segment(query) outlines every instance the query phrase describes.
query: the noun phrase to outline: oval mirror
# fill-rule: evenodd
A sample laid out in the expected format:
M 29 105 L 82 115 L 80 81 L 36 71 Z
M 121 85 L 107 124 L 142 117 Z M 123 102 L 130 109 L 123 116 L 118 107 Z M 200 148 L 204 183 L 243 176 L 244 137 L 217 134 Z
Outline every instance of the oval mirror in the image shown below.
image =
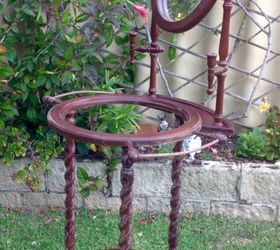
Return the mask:
M 167 31 L 177 33 L 186 31 L 192 28 L 202 20 L 212 8 L 216 1 L 217 0 L 152 0 L 152 5 L 153 17 L 158 26 Z

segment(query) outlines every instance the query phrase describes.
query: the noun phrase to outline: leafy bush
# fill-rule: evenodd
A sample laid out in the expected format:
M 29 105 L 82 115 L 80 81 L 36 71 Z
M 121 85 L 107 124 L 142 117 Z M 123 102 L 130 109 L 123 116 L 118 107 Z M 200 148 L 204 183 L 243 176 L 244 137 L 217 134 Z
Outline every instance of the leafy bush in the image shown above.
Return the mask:
M 237 144 L 236 154 L 243 157 L 260 159 L 264 159 L 272 161 L 275 160 L 280 159 L 280 112 L 278 106 L 274 106 L 270 107 L 269 104 L 266 110 L 267 114 L 265 126 L 264 131 L 259 128 L 254 128 L 252 131 L 248 132 L 241 133 L 239 138 Z
M 7 7 L 0 3 L 0 11 L 3 18 L 0 28 L 0 130 L 2 139 L 0 144 L 1 150 L 0 156 L 10 163 L 15 157 L 24 156 L 28 153 L 32 156 L 30 164 L 19 172 L 16 178 L 22 182 L 29 182 L 35 189 L 37 180 L 31 176 L 41 170 L 48 171 L 48 162 L 51 157 L 58 155 L 61 151 L 60 141 L 59 137 L 50 132 L 46 125 L 46 116 L 48 109 L 41 101 L 43 96 L 60 94 L 69 91 L 87 89 L 115 91 L 119 89 L 133 84 L 135 71 L 135 66 L 128 64 L 129 53 L 128 34 L 134 23 L 127 8 L 123 7 L 123 1 L 96 1 L 97 3 L 87 0 L 62 0 L 48 1 L 26 0 L 7 0 Z M 116 53 L 112 53 L 107 49 L 113 42 L 118 48 Z M 126 119 L 133 123 L 134 119 L 127 116 Z M 84 150 L 85 146 L 77 148 Z M 105 113 L 102 114 L 105 120 Z
M 265 137 L 266 137 L 268 142 L 266 150 L 266 157 L 269 161 L 270 160 L 280 159 L 280 112 L 278 107 L 276 106 L 272 106 L 267 114 L 266 123 Z
M 252 131 L 241 133 L 237 142 L 237 147 L 236 151 L 237 155 L 247 158 L 249 157 L 254 158 L 261 158 L 265 157 L 265 150 L 266 144 L 264 136 L 260 128 L 254 128 Z

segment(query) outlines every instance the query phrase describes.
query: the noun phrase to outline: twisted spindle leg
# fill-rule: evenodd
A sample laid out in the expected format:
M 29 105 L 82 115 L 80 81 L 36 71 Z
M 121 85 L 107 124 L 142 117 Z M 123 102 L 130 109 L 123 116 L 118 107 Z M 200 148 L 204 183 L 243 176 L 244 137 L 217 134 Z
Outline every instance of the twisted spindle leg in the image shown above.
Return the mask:
M 120 230 L 120 234 L 119 247 L 120 250 L 131 250 L 132 240 L 132 235 L 131 237 L 132 229 L 132 204 L 133 196 L 132 192 L 134 177 L 134 172 L 132 168 L 134 161 L 132 156 L 134 152 L 124 152 L 122 156 L 121 182 L 122 185 L 120 197 L 121 199 L 120 216 L 121 218 L 119 226 Z M 132 149 L 132 151 L 134 150 L 136 149 Z
M 171 201 L 170 199 L 171 210 L 169 218 L 170 218 L 169 231 L 169 250 L 176 250 L 177 248 L 179 233 L 179 223 L 180 215 L 179 217 L 180 201 L 181 177 L 182 163 L 183 158 L 181 156 L 174 158 L 174 159 L 172 163 L 172 173 L 171 171 L 172 177 L 171 175 L 173 186 L 172 184 L 171 193 Z M 175 145 L 174 151 L 181 151 L 182 147 L 182 142 L 183 141 L 179 142 Z
M 65 153 L 65 158 L 64 162 L 66 167 L 65 178 L 65 191 L 66 195 L 65 202 L 65 215 L 66 219 L 65 232 L 65 249 L 68 250 L 74 250 L 75 246 L 75 210 L 74 206 L 75 186 L 75 144 L 74 140 L 70 138 L 66 138 Z M 73 116 L 72 119 L 74 119 Z

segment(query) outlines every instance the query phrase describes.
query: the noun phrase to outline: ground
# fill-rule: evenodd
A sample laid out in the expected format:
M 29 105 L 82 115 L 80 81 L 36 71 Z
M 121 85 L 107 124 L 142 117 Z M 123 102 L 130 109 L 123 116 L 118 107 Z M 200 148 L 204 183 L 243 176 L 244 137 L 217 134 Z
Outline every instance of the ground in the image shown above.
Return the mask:
M 280 241 L 279 236 L 280 224 L 264 222 L 260 223 L 234 219 L 229 219 L 219 216 L 208 217 L 200 215 L 182 217 L 181 221 L 179 245 L 178 250 L 202 250 L 213 249 L 217 250 L 221 249 L 230 250 L 244 249 L 249 250 L 276 250 L 280 248 Z M 63 249 L 64 219 L 63 212 L 54 208 L 46 210 L 37 209 L 33 212 L 21 210 L 11 210 L 2 208 L 0 211 L 0 250 L 7 250 L 11 249 L 20 250 L 31 250 L 36 249 L 45 250 L 55 250 Z M 104 211 L 86 210 L 77 210 L 77 224 L 76 226 L 77 250 L 103 250 L 107 248 L 111 248 L 117 245 L 119 234 L 118 227 L 119 215 Z M 143 250 L 163 250 L 167 249 L 168 216 L 160 214 L 139 214 L 134 216 L 133 225 L 133 244 L 134 249 Z

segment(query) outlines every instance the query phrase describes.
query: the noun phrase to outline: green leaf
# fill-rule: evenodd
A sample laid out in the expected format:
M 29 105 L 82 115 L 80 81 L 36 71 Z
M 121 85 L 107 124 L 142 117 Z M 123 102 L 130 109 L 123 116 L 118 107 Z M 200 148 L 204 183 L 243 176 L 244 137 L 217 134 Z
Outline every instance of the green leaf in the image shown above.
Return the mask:
M 13 107 L 10 103 L 6 102 L 7 103 L 4 103 L 1 105 L 1 109 L 4 111 L 10 111 L 14 108 Z
M 119 64 L 119 56 L 118 56 L 114 54 L 110 54 L 104 57 L 104 62 L 110 62 L 110 63 L 114 62 L 118 62 Z
M 169 60 L 174 60 L 176 57 L 176 48 L 171 46 L 169 46 L 168 52 L 168 56 Z
M 36 16 L 34 12 L 32 10 L 28 9 L 24 9 L 23 12 L 28 15 L 34 17 Z
M 27 70 L 28 68 L 29 72 L 32 72 L 33 68 L 34 65 L 33 65 L 32 61 L 28 61 L 27 64 Z
M 89 187 L 86 187 L 82 189 L 81 190 L 80 192 L 83 198 L 86 198 L 90 195 L 90 191 Z
M 2 117 L 0 117 L 0 129 L 3 129 L 5 127 L 5 123 Z
M 64 56 L 67 61 L 71 61 L 73 57 L 73 52 L 71 48 L 69 50 L 68 48 L 65 52 Z
M 35 107 L 33 108 L 39 107 L 37 106 L 41 103 L 40 102 L 37 95 L 35 93 L 31 92 L 30 91 L 28 98 L 28 100 L 31 106 Z
M 100 146 L 102 153 L 104 153 L 105 157 L 111 161 L 112 156 L 112 152 L 111 147 L 107 146 Z
M 77 148 L 79 152 L 82 156 L 88 155 L 89 151 L 89 150 L 86 145 L 85 143 L 79 143 L 78 141 L 77 146 Z
M 44 75 L 39 75 L 36 82 L 36 86 L 39 87 L 44 85 L 47 79 Z
M 78 167 L 77 171 L 77 175 L 78 181 L 80 186 L 82 186 L 88 181 L 89 177 L 88 173 L 87 172 L 84 168 Z
M 122 37 L 120 36 L 116 36 L 115 39 L 116 44 L 120 46 L 121 45 L 125 44 L 126 42 L 126 40 Z
M 1 2 L 0 4 L 0 13 L 1 15 L 4 11 L 4 6 Z
M 65 37 L 68 42 L 75 43 L 75 40 L 69 36 L 65 34 Z
M 27 118 L 28 121 L 34 124 L 37 124 L 38 122 L 38 115 L 36 111 L 33 107 L 29 107 L 27 110 L 26 114 Z
M 79 0 L 80 3 L 83 4 L 83 5 L 88 3 L 90 1 L 88 0 Z
M 66 25 L 68 25 L 69 24 L 71 20 L 71 16 L 69 12 L 70 11 L 64 11 L 62 14 L 62 23 Z
M 135 59 L 139 61 L 140 60 L 144 59 L 146 56 L 146 54 L 142 53 L 138 53 L 135 55 Z
M 106 46 L 107 47 L 108 47 L 112 44 L 114 37 L 114 31 L 113 26 L 109 23 L 105 23 L 107 24 L 104 24 L 102 28 L 103 32 L 102 34 L 105 40 Z

